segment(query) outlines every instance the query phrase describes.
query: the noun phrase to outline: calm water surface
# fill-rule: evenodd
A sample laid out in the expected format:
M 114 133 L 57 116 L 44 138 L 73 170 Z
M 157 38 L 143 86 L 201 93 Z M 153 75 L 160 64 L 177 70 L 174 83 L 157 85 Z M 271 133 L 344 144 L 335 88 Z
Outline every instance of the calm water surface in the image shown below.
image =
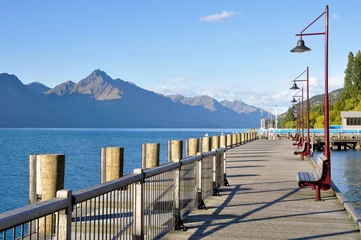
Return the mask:
M 160 145 L 161 164 L 167 161 L 167 140 L 185 140 L 189 138 L 199 138 L 207 133 L 210 135 L 220 135 L 221 133 L 242 132 L 242 130 L 228 129 L 0 129 L 0 213 L 13 209 L 27 205 L 28 197 L 28 158 L 29 154 L 45 154 L 56 153 L 65 154 L 66 158 L 65 177 L 65 189 L 76 190 L 92 186 L 96 184 L 100 183 L 100 149 L 103 147 L 120 146 L 124 147 L 124 173 L 130 173 L 135 168 L 141 167 L 141 144 L 158 142 Z

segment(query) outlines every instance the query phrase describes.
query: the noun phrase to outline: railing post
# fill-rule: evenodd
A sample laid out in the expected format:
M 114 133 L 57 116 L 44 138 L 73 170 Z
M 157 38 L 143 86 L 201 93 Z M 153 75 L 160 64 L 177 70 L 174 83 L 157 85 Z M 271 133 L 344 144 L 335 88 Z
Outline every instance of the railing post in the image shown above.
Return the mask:
M 207 209 L 207 208 L 203 200 L 202 195 L 202 159 L 198 161 L 197 160 L 197 165 L 196 170 L 197 168 L 196 175 L 196 200 L 197 208 L 200 209 Z M 201 153 L 197 153 L 197 155 L 202 155 Z
M 68 206 L 67 208 L 56 213 L 58 215 L 56 218 L 58 222 L 56 226 L 59 226 L 57 227 L 56 228 L 56 239 L 62 240 L 66 240 L 71 239 L 71 233 L 72 213 L 72 191 L 70 190 L 60 190 L 56 192 L 57 198 L 69 199 L 68 200 Z
M 227 168 L 226 159 L 226 151 L 224 151 L 222 155 L 222 160 L 221 158 L 222 163 L 223 177 L 223 186 L 230 186 L 229 182 L 228 181 L 226 175 L 227 177 L 227 173 L 226 168 Z
M 218 190 L 217 175 L 217 161 L 218 153 L 216 153 L 213 157 L 213 170 L 212 168 L 213 176 L 213 196 L 220 196 L 220 194 Z M 215 150 L 219 149 L 219 136 L 212 136 L 211 141 L 212 151 L 217 151 Z M 218 169 L 218 171 L 221 171 L 221 169 Z
M 159 166 L 160 147 L 160 144 L 158 143 L 144 143 L 146 144 L 142 144 L 142 167 L 143 169 L 152 168 Z
M 237 144 L 237 135 L 238 134 L 234 133 L 232 135 L 232 146 L 236 146 Z
M 239 133 L 237 133 L 237 145 L 240 145 L 241 143 L 241 134 Z
M 134 210 L 134 222 L 135 220 L 133 231 L 134 238 L 132 239 L 139 240 L 143 240 L 145 236 L 144 235 L 144 196 L 143 187 L 144 177 L 143 177 L 140 182 L 136 183 L 135 186 L 135 190 L 134 194 L 135 200 L 134 207 L 133 212 Z M 137 174 L 142 174 L 143 176 L 143 169 L 134 169 L 134 173 Z
M 174 229 L 177 230 L 183 230 L 185 231 L 186 229 L 181 218 L 180 209 L 180 179 L 181 165 L 179 168 L 175 169 L 174 174 L 174 192 L 173 209 Z M 180 140 L 172 140 L 168 141 L 168 161 L 171 162 L 180 162 L 180 161 L 182 157 L 182 149 L 183 142 Z
M 241 133 L 241 144 L 244 144 L 245 142 L 245 133 Z

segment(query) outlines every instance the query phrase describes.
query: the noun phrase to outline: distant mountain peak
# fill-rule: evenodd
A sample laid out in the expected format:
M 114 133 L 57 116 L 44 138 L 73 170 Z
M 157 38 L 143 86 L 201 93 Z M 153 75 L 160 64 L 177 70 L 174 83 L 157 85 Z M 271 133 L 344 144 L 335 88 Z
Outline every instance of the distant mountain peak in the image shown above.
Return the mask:
M 77 84 L 74 82 L 69 80 L 63 83 L 58 85 L 52 89 L 46 92 L 45 95 L 49 95 L 54 94 L 58 96 L 62 96 L 63 95 L 68 94 L 72 91 L 73 87 Z
M 250 113 L 258 110 L 257 109 L 257 108 L 250 106 L 246 104 L 240 100 L 234 100 L 232 101 L 224 100 L 220 102 L 222 105 L 231 109 L 238 113 Z
M 107 73 L 99 69 L 97 69 L 93 71 L 86 79 L 93 80 L 99 79 L 100 78 L 104 80 L 114 80 L 108 75 L 107 74 Z
M 29 90 L 35 94 L 39 95 L 43 95 L 43 94 L 51 89 L 52 88 L 50 88 L 43 84 L 39 82 L 31 82 L 33 83 L 26 84 L 26 86 Z

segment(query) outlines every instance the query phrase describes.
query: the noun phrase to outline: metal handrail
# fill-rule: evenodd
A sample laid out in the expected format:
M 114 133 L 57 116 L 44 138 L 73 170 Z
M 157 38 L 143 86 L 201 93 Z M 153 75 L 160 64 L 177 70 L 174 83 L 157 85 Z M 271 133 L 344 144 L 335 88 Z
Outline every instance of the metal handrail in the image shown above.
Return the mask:
M 56 198 L 49 200 L 30 205 L 16 209 L 0 214 L 0 231 L 4 231 L 15 226 L 23 224 L 31 221 L 45 216 L 67 208 L 71 202 L 67 199 Z

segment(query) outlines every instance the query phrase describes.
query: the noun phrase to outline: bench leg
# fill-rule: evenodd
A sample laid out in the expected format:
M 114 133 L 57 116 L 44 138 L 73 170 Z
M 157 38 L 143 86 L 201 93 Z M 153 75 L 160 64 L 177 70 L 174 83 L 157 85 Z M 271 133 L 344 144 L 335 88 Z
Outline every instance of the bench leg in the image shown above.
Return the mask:
M 316 201 L 320 201 L 321 199 L 321 194 L 320 190 L 321 190 L 319 186 L 316 186 L 315 191 L 316 189 Z

